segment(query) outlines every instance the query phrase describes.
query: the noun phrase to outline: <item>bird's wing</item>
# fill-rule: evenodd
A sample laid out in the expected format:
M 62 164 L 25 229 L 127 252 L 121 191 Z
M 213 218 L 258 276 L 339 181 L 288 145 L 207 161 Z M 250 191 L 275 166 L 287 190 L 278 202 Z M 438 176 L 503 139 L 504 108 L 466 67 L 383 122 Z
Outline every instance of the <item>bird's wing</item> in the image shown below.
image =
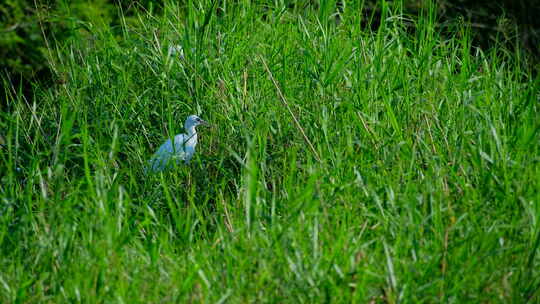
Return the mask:
M 155 172 L 164 170 L 167 166 L 168 162 L 169 162 L 173 155 L 173 146 L 169 138 L 166 142 L 161 145 L 151 158 L 149 162 L 149 169 Z
M 152 157 L 149 162 L 149 168 L 148 169 L 154 172 L 162 171 L 172 164 L 172 161 L 176 161 L 178 163 L 185 160 L 186 154 L 184 148 L 184 142 L 186 135 L 184 134 L 179 134 L 174 137 L 174 146 L 169 138 L 165 143 L 163 143 Z

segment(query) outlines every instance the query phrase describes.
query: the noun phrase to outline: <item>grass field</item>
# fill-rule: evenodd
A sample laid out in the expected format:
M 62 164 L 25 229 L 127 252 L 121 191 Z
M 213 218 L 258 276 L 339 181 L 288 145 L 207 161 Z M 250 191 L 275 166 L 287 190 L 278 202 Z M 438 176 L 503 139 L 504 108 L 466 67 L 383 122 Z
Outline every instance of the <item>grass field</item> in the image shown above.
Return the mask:
M 74 21 L 72 35 L 62 43 L 50 41 L 51 61 L 59 80 L 50 87 L 36 86 L 34 98 L 25 98 L 5 80 L 3 93 L 9 104 L 0 114 L 0 303 L 215 303 L 320 303 L 519 303 L 540 301 L 540 140 L 540 80 L 533 77 L 520 52 L 497 47 L 484 51 L 471 47 L 469 30 L 457 24 L 443 37 L 432 12 L 425 10 L 421 16 L 403 16 L 399 7 L 382 2 L 382 25 L 372 31 L 359 3 L 347 2 L 340 22 L 336 22 L 333 1 L 322 1 L 321 7 L 291 8 L 279 3 L 264 7 L 244 0 L 216 11 L 207 0 L 184 6 L 168 3 L 160 13 L 140 13 L 113 27 Z M 161 174 L 144 176 L 143 169 L 152 154 L 166 138 L 182 131 L 185 117 L 197 113 L 214 127 L 199 128 L 199 146 L 192 163 Z M 176 43 L 183 46 L 185 57 L 169 56 L 167 50 Z

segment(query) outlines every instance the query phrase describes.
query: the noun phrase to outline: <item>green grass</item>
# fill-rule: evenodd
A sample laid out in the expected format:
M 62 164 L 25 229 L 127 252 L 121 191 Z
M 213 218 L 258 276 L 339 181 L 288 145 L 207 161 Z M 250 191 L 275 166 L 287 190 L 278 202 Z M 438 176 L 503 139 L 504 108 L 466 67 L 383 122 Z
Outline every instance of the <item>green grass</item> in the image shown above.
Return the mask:
M 334 22 L 332 1 L 323 1 L 319 8 L 292 9 L 278 3 L 265 7 L 240 0 L 216 15 L 209 0 L 186 6 L 166 5 L 162 13 L 139 14 L 112 28 L 87 24 L 64 42 L 51 43 L 51 60 L 63 83 L 35 88 L 34 98 L 26 99 L 4 81 L 8 107 L 0 115 L 0 303 L 63 303 L 280 302 L 435 303 L 518 303 L 539 301 L 540 271 L 540 151 L 539 78 L 532 77 L 519 53 L 497 48 L 484 52 L 471 47 L 469 30 L 456 26 L 454 37 L 440 37 L 432 12 L 413 18 L 400 15 L 400 8 L 383 2 L 382 26 L 374 32 L 364 25 L 360 6 L 348 2 L 340 25 Z M 197 113 L 215 127 L 199 129 L 200 143 L 192 164 L 162 174 L 143 176 L 143 166 L 165 138 L 180 132 L 186 115 Z M 263 61 L 264 59 L 291 109 L 316 151 L 311 150 L 278 94 Z M 167 57 L 167 47 L 179 43 L 185 47 L 185 61 Z

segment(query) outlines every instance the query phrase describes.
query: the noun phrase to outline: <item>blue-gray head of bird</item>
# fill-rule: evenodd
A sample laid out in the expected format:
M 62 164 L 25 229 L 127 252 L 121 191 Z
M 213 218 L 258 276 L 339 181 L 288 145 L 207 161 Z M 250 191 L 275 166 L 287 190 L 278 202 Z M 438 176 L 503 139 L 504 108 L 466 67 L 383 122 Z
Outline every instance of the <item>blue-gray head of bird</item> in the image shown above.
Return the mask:
M 195 127 L 199 125 L 208 125 L 208 123 L 200 118 L 196 115 L 191 115 L 189 116 L 188 116 L 185 122 L 184 126 L 186 130 L 190 130 L 193 127 Z

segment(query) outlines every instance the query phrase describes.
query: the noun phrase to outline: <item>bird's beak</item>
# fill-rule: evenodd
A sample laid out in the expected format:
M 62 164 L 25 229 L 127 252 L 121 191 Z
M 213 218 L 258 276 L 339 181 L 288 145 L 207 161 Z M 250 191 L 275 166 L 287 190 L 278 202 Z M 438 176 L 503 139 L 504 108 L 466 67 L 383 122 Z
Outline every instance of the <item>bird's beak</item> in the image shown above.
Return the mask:
M 211 126 L 211 124 L 204 120 L 201 120 L 200 124 L 201 123 L 203 125 L 207 126 Z

